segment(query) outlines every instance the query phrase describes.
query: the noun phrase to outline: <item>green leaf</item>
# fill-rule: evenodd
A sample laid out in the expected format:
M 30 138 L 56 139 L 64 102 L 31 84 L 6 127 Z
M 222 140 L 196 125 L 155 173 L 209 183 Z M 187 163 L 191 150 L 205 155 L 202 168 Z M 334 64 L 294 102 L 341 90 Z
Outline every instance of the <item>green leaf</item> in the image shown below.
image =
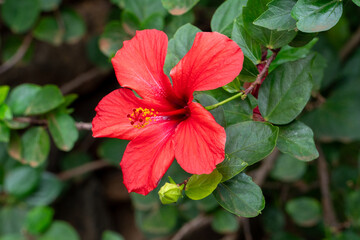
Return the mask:
M 315 199 L 307 197 L 300 197 L 302 198 L 297 198 L 289 201 L 287 202 L 285 207 L 286 211 L 291 217 L 296 224 L 303 227 L 310 227 L 314 226 L 318 223 L 321 218 L 321 210 L 320 203 Z
M 358 6 L 360 7 L 360 0 L 352 0 L 353 2 L 354 3 Z
M 2 17 L 5 23 L 13 32 L 18 33 L 24 33 L 32 27 L 36 21 L 40 13 L 40 6 L 38 0 L 7 0 L 2 4 L 1 13 Z
M 239 158 L 233 157 L 235 158 L 230 158 L 226 153 L 224 161 L 217 165 L 216 169 L 223 175 L 221 176 L 223 176 L 221 181 L 223 182 L 228 180 L 235 176 L 244 170 L 248 165 L 248 163 L 244 161 Z
M 222 175 L 215 169 L 212 173 L 208 174 L 196 175 L 192 175 L 186 184 L 185 193 L 190 199 L 195 200 L 199 200 L 204 198 L 211 194 L 216 188 L 217 186 L 220 182 L 222 178 Z
M 346 197 L 345 211 L 346 215 L 351 221 L 354 225 L 355 226 L 359 227 L 360 225 L 360 208 L 359 204 L 360 198 L 360 193 L 359 189 L 348 194 Z
M 0 120 L 11 120 L 13 117 L 11 110 L 8 106 L 9 105 L 4 104 L 0 104 Z
M 14 196 L 18 198 L 22 198 L 28 195 L 35 190 L 35 189 L 38 185 L 39 181 L 39 173 L 37 170 L 27 166 L 23 166 L 16 168 L 8 173 L 6 176 L 4 183 L 4 190 L 9 194 Z
M 78 138 L 79 134 L 77 129 L 75 123 L 74 119 L 69 115 L 65 113 L 59 112 L 55 113 L 52 113 L 47 116 L 48 123 L 49 125 L 49 129 L 55 143 L 58 148 L 64 151 L 70 151 L 73 147 Z
M 15 129 L 15 130 L 27 128 L 30 124 L 31 123 L 25 123 L 13 120 L 4 120 L 5 125 L 11 129 Z
M 278 180 L 285 182 L 293 182 L 300 179 L 304 174 L 306 170 L 306 163 L 299 160 L 288 155 L 284 154 L 281 154 L 277 159 L 275 163 L 274 167 L 271 172 L 271 177 Z
M 62 221 L 55 221 L 45 233 L 45 234 L 40 237 L 39 236 L 39 240 L 65 240 L 63 239 L 70 240 L 80 240 L 80 237 L 72 226 L 66 222 Z
M 132 12 L 139 18 L 141 22 L 148 18 L 150 16 L 155 13 L 160 13 L 161 15 L 165 15 L 166 11 L 163 7 L 161 0 L 124 0 L 126 10 Z
M 7 146 L 7 150 L 9 155 L 16 160 L 17 160 L 22 163 L 23 163 L 22 157 L 21 155 L 22 147 L 21 143 L 21 139 L 17 132 L 16 131 L 12 131 L 10 135 L 10 141 Z
M 252 24 L 261 14 L 267 10 L 266 4 L 270 2 L 270 0 L 253 0 L 248 2 L 246 6 L 243 10 L 243 16 L 244 26 L 246 30 L 251 36 L 254 39 L 266 47 L 270 49 L 276 49 L 286 45 L 295 37 L 296 33 L 295 31 L 286 31 L 288 30 L 280 31 L 272 30 Z
M 161 0 L 162 3 L 164 8 L 168 10 L 172 15 L 181 15 L 187 12 L 196 5 L 199 1 L 200 0 Z
M 261 62 L 262 54 L 261 45 L 252 39 L 251 34 L 247 33 L 244 26 L 242 17 L 238 17 L 240 18 L 235 19 L 233 26 L 232 35 L 232 40 L 233 40 L 239 45 L 243 52 L 245 56 L 251 60 L 254 64 L 258 64 Z
M 11 109 L 14 115 L 21 115 L 25 113 L 25 111 L 33 100 L 37 96 L 41 89 L 41 87 L 37 85 L 33 84 L 21 84 L 13 89 L 10 93 L 8 98 L 6 102 Z
M 17 234 L 21 232 L 25 219 L 27 213 L 27 209 L 23 206 L 16 205 L 10 206 L 6 206 L 6 205 L 1 208 L 0 209 L 0 236 L 3 236 L 9 234 Z
M 51 11 L 56 10 L 59 6 L 62 0 L 40 0 L 41 8 L 44 11 Z
M 131 38 L 130 37 L 123 29 L 123 27 L 120 21 L 111 21 L 106 24 L 103 34 L 100 36 L 99 45 L 100 50 L 107 56 L 110 57 L 115 55 L 116 51 L 120 49 L 122 47 L 123 41 L 124 41 Z
M 193 23 L 195 19 L 195 15 L 193 11 L 190 11 L 185 14 L 177 16 L 175 15 L 170 16 L 168 20 L 166 21 L 167 23 L 165 27 L 165 31 L 170 39 L 171 38 L 172 38 L 176 31 L 182 26 L 188 23 L 192 24 Z
M 68 8 L 61 11 L 61 15 L 64 25 L 65 30 L 64 37 L 64 41 L 68 43 L 75 43 L 79 41 L 82 38 L 86 31 L 86 27 L 85 22 L 81 16 L 75 11 L 72 9 Z
M 22 149 L 22 157 L 23 161 L 33 167 L 37 166 L 45 161 L 49 153 L 50 149 L 50 142 L 49 137 L 47 133 L 43 127 L 33 127 L 28 130 L 25 133 L 22 137 L 21 141 Z
M 10 87 L 6 85 L 2 85 L 4 86 L 0 86 L 0 104 L 2 104 L 5 100 L 7 96 L 10 89 Z
M 205 107 L 208 106 L 215 104 L 219 103 L 218 102 L 215 98 L 210 95 L 202 93 L 198 93 L 200 94 L 195 94 L 194 99 L 198 102 L 203 106 Z M 220 125 L 224 127 L 226 126 L 225 115 L 223 108 L 220 106 L 210 111 L 209 111 L 214 117 L 216 122 Z
M 45 16 L 47 17 L 42 17 L 36 26 L 33 31 L 33 36 L 37 39 L 54 45 L 57 46 L 61 44 L 63 39 L 64 33 L 63 29 L 60 28 L 58 22 L 56 18 L 51 16 Z
M 10 235 L 0 236 L 0 240 L 26 240 L 24 236 L 20 234 L 8 234 Z
M 272 125 L 268 123 L 260 122 L 256 122 L 250 121 L 236 124 L 226 128 L 226 133 L 227 139 L 225 148 L 225 152 L 231 160 L 236 159 L 240 159 L 247 163 L 251 165 L 261 160 L 271 153 L 275 146 L 279 131 L 278 127 Z
M 10 127 L 9 129 L 7 125 L 6 127 L 6 124 L 2 121 L 0 121 L 0 142 L 9 142 L 10 138 Z
M 259 109 L 265 120 L 277 124 L 287 124 L 296 118 L 301 112 L 310 98 L 311 92 L 313 85 L 310 66 L 311 66 L 311 60 L 315 56 L 311 55 L 306 58 L 283 64 L 270 73 L 260 88 L 258 97 Z
M 8 61 L 15 56 L 15 55 L 19 50 L 19 49 L 25 40 L 25 38 L 20 35 L 9 35 L 4 38 L 4 40 L 2 44 L 2 49 L 1 56 L 3 62 Z M 26 63 L 30 62 L 34 52 L 34 45 L 31 43 L 29 47 L 24 55 L 20 60 L 19 64 Z
M 154 13 L 144 20 L 140 26 L 141 29 L 154 29 L 163 30 L 165 23 L 164 21 L 164 17 L 159 13 Z
M 171 233 L 175 227 L 177 222 L 178 213 L 176 208 L 174 206 L 167 205 L 163 206 L 162 206 L 154 211 L 150 212 L 147 216 L 146 215 L 140 225 L 142 231 L 153 234 L 160 235 L 165 235 Z
M 254 183 L 250 177 L 243 173 L 240 173 L 235 177 L 225 182 L 219 184 L 217 188 L 213 193 L 216 199 L 221 206 L 228 211 L 239 216 L 246 217 L 255 217 L 261 213 L 265 206 L 265 202 L 264 197 L 261 190 L 259 186 Z
M 279 30 L 277 31 L 286 30 L 291 30 L 295 29 L 296 25 L 296 20 L 291 17 L 291 11 L 295 4 L 296 4 L 296 0 L 273 0 L 267 4 L 268 9 L 259 16 L 254 22 L 254 24 L 263 27 L 273 30 Z
M 234 215 L 226 211 L 223 210 L 219 210 L 215 212 L 214 217 L 214 218 L 211 225 L 214 230 L 215 231 L 221 234 L 227 234 L 236 232 L 239 228 L 239 223 L 238 218 Z
M 138 17 L 133 13 L 129 11 L 126 10 L 121 13 L 121 17 L 122 25 L 126 33 L 127 33 L 134 36 L 136 34 L 136 30 L 140 29 L 141 23 Z
M 297 27 L 300 31 L 305 32 L 317 32 L 329 30 L 331 28 L 336 25 L 340 18 L 343 10 L 342 1 L 336 0 L 299 0 L 295 5 L 291 13 L 293 18 L 297 19 Z
M 291 155 L 291 156 L 303 161 L 310 161 L 316 159 L 319 155 L 314 142 L 313 135 L 313 131 L 308 126 L 303 123 L 299 121 L 295 121 L 290 124 L 285 126 L 280 126 L 279 129 L 280 129 L 277 144 L 277 146 L 281 152 Z
M 28 213 L 26 217 L 25 223 L 25 227 L 28 232 L 32 234 L 40 234 L 44 232 L 50 225 L 54 214 L 54 210 L 52 208 L 45 206 L 40 206 L 38 207 L 32 208 Z
M 289 44 L 289 46 L 294 47 L 302 47 L 304 46 L 313 40 L 318 34 L 316 33 L 306 33 L 298 31 L 298 32 L 296 36 Z
M 242 15 L 243 9 L 243 7 L 247 4 L 247 0 L 228 0 L 218 7 L 213 16 L 211 20 L 211 27 L 212 31 L 215 31 L 221 33 L 225 35 L 230 36 L 233 28 L 233 24 L 235 19 Z
M 57 86 L 53 85 L 44 85 L 46 86 L 42 87 L 40 91 L 36 92 L 36 94 L 32 99 L 28 105 L 24 113 L 26 115 L 36 115 L 45 113 L 50 111 L 61 105 L 64 101 L 62 94 Z
M 63 186 L 61 181 L 56 178 L 56 176 L 51 173 L 45 172 L 43 172 L 41 178 L 40 183 L 36 190 L 28 197 L 25 200 L 26 203 L 31 206 L 42 206 L 51 204 L 60 194 Z
M 266 232 L 271 234 L 275 232 L 279 232 L 283 230 L 285 226 L 285 216 L 282 210 L 268 205 L 264 210 L 261 217 L 262 223 Z
M 102 240 L 125 240 L 121 235 L 113 231 L 107 230 L 103 232 L 102 236 Z
M 99 47 L 99 44 L 98 44 L 100 37 L 92 37 L 87 43 L 87 55 L 90 61 L 98 67 L 104 69 L 109 69 L 111 66 L 111 64 L 107 57 L 102 53 Z
M 117 166 L 118 166 L 123 156 L 125 150 L 129 141 L 125 140 L 117 139 L 107 139 L 99 147 L 97 152 L 100 157 L 104 159 Z

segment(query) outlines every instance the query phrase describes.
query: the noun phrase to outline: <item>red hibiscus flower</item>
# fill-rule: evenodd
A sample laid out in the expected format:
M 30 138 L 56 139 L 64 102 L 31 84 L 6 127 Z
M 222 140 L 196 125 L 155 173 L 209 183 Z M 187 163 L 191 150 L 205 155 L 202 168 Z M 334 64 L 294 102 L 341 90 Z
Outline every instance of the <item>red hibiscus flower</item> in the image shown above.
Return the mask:
M 224 128 L 217 124 L 212 115 L 199 104 L 193 101 L 193 92 L 218 88 L 232 81 L 241 72 L 243 61 L 243 53 L 236 43 L 220 33 L 198 33 L 190 50 L 171 71 L 172 85 L 163 70 L 167 49 L 167 37 L 165 33 L 157 30 L 138 31 L 133 39 L 124 42 L 123 47 L 116 54 L 112 61 L 118 81 L 123 88 L 113 91 L 102 99 L 96 108 L 97 113 L 92 123 L 94 137 L 107 137 L 131 140 L 127 147 L 120 164 L 123 172 L 124 183 L 129 192 L 134 192 L 145 195 L 154 189 L 171 164 L 175 157 L 182 168 L 186 171 L 193 174 L 209 174 L 215 169 L 216 165 L 223 161 L 226 136 Z M 133 89 L 141 98 L 134 95 Z

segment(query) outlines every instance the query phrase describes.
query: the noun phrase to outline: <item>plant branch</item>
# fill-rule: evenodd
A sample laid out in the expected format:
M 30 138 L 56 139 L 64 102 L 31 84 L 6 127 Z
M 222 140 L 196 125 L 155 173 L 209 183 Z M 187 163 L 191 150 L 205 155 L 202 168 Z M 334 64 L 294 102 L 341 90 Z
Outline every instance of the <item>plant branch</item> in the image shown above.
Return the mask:
M 266 63 L 264 67 L 260 73 L 258 74 L 256 79 L 248 88 L 244 90 L 244 94 L 247 95 L 252 92 L 254 88 L 258 85 L 262 83 L 262 80 L 264 76 L 265 76 L 268 71 L 269 67 L 272 62 L 276 57 L 280 49 L 275 49 L 274 51 L 273 49 L 273 53 L 266 61 Z
M 187 234 L 195 230 L 207 225 L 211 223 L 212 219 L 210 216 L 200 215 L 187 223 L 170 239 L 173 240 L 180 240 L 184 238 Z
M 27 51 L 32 41 L 32 35 L 30 34 L 28 34 L 24 39 L 21 45 L 18 49 L 16 53 L 7 61 L 2 65 L 0 67 L 0 74 L 2 74 L 9 70 L 21 60 Z
M 251 172 L 249 172 L 249 175 L 253 177 L 253 180 L 257 185 L 262 186 L 264 183 L 268 175 L 272 169 L 275 162 L 279 154 L 279 151 L 276 147 L 271 154 L 263 160 L 259 168 Z
M 330 189 L 329 188 L 329 175 L 327 163 L 323 152 L 322 149 L 318 143 L 317 148 L 319 153 L 318 164 L 318 172 L 320 184 L 321 193 L 322 197 L 322 203 L 324 211 L 323 210 L 324 224 L 327 226 L 334 232 L 337 232 L 340 228 L 341 227 L 337 219 L 331 199 Z
M 27 117 L 16 117 L 18 118 L 14 118 L 13 121 L 24 123 L 29 123 L 33 125 L 37 125 L 46 126 L 48 125 L 48 123 L 46 119 L 39 119 Z M 92 129 L 92 125 L 91 123 L 83 122 L 76 122 L 75 124 L 78 130 L 90 130 Z
M 343 61 L 347 59 L 354 51 L 356 47 L 360 44 L 360 27 L 358 27 L 358 28 L 354 34 L 350 39 L 344 46 L 340 51 L 339 56 L 340 54 L 340 59 Z
M 80 166 L 63 172 L 58 174 L 57 176 L 60 180 L 65 181 L 83 174 L 87 173 L 104 168 L 105 167 L 111 166 L 111 164 L 104 160 L 96 160 Z

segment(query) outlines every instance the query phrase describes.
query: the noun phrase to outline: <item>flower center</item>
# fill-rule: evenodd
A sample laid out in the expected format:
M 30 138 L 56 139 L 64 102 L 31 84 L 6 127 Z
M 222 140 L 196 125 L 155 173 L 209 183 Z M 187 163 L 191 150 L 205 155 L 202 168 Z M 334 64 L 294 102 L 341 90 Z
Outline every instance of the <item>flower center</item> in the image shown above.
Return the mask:
M 127 118 L 129 119 L 131 125 L 135 128 L 142 128 L 149 124 L 152 121 L 156 121 L 155 116 L 156 118 L 158 112 L 154 112 L 156 111 L 154 109 L 142 108 L 141 107 L 139 108 L 133 109 L 133 111 L 131 114 L 127 114 Z

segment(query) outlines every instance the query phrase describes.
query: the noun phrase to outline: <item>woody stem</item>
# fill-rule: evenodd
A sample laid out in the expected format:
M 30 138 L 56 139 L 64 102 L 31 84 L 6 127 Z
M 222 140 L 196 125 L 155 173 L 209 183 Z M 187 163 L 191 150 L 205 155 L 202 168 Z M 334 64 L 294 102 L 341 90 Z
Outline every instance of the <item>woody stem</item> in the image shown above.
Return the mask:
M 232 97 L 226 99 L 220 102 L 213 105 L 212 105 L 205 107 L 205 109 L 210 111 L 211 110 L 216 108 L 222 105 L 235 99 L 243 96 L 244 94 L 245 93 L 241 92 L 237 94 L 232 96 Z

